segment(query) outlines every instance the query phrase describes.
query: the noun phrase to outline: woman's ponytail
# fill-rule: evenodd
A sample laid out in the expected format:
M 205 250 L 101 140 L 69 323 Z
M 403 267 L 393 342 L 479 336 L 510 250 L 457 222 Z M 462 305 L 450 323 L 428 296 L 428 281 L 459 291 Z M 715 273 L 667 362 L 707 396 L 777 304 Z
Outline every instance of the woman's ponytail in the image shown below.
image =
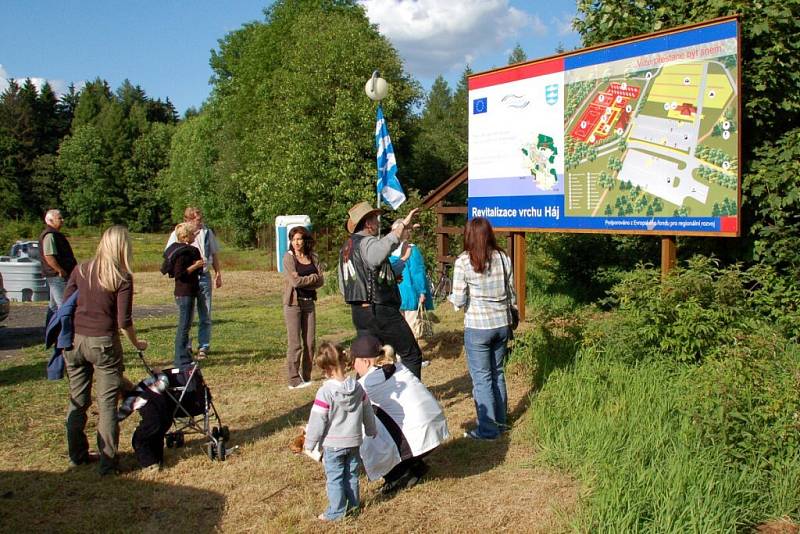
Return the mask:
M 389 345 L 383 345 L 379 354 L 376 359 L 376 365 L 380 367 L 386 365 L 395 363 L 395 351 L 393 347 Z

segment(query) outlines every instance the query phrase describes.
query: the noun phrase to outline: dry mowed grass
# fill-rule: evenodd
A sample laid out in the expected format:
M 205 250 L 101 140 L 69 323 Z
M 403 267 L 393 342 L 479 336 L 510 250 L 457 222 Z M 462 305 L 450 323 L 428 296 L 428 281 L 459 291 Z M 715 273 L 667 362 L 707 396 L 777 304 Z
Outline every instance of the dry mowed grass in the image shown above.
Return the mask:
M 223 289 L 215 296 L 215 315 L 220 321 L 214 353 L 203 369 L 219 411 L 232 433 L 231 445 L 238 447 L 225 462 L 212 462 L 204 455 L 200 440 L 189 440 L 184 449 L 168 449 L 165 470 L 147 474 L 136 470 L 129 441 L 139 416 L 134 415 L 122 424 L 121 450 L 123 466 L 132 470 L 113 478 L 99 478 L 92 467 L 67 468 L 62 421 L 67 400 L 66 385 L 35 378 L 46 356 L 40 348 L 30 348 L 15 362 L 4 362 L 0 368 L 0 418 L 9 421 L 6 454 L 0 457 L 0 523 L 3 531 L 252 532 L 554 532 L 569 530 L 569 521 L 577 506 L 579 488 L 571 478 L 538 465 L 524 424 L 530 389 L 530 375 L 512 367 L 509 371 L 509 397 L 514 427 L 508 436 L 495 442 L 476 442 L 460 437 L 475 422 L 470 381 L 462 351 L 461 317 L 442 307 L 437 334 L 424 350 L 433 363 L 423 370 L 423 380 L 444 407 L 452 438 L 428 457 L 431 469 L 424 483 L 387 499 L 379 496 L 380 481 L 361 483 L 362 513 L 335 524 L 324 524 L 314 519 L 326 507 L 325 478 L 321 465 L 291 453 L 287 445 L 307 419 L 316 388 L 292 391 L 286 389 L 279 274 L 259 272 L 228 272 Z M 320 337 L 346 341 L 354 336 L 347 312 L 336 295 L 319 301 Z M 137 275 L 137 303 L 170 306 L 168 281 L 150 272 Z M 156 349 L 170 354 L 175 318 L 172 314 L 143 321 L 142 337 L 153 340 Z M 143 375 L 131 360 L 127 372 L 135 379 Z M 92 446 L 96 414 L 92 414 L 89 429 Z

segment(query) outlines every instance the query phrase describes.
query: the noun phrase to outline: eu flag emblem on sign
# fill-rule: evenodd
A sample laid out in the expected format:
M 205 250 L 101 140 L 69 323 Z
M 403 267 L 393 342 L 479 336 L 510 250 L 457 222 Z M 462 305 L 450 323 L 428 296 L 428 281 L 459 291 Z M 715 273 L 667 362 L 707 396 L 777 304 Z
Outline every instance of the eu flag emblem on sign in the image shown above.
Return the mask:
M 487 98 L 485 97 L 473 100 L 473 114 L 487 113 Z
M 553 84 L 545 86 L 545 97 L 547 105 L 553 105 L 558 102 L 559 88 L 558 84 Z

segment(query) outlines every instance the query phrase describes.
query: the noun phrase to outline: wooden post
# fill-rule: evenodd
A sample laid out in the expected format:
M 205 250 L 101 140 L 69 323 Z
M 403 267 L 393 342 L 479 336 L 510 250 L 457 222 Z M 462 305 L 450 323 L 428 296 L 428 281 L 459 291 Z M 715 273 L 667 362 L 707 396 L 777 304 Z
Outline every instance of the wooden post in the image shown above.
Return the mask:
M 442 233 L 437 233 L 436 237 L 437 255 L 437 259 L 442 258 L 449 255 L 449 235 Z M 436 214 L 436 222 L 437 228 L 441 228 L 445 226 L 445 214 L 437 211 Z M 445 273 L 446 265 L 443 260 L 439 260 L 439 273 Z M 436 207 L 442 207 L 440 202 Z
M 676 266 L 677 256 L 676 236 L 662 236 L 661 259 L 662 281 L 666 278 L 671 270 Z
M 513 235 L 513 265 L 515 290 L 517 297 L 517 303 L 521 321 L 525 320 L 526 283 L 526 242 L 524 233 L 516 232 Z

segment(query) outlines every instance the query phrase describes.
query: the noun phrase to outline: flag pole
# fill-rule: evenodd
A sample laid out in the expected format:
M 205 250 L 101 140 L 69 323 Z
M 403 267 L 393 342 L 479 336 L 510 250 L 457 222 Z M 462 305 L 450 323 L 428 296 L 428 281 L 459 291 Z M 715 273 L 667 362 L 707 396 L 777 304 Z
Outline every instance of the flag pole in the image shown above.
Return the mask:
M 365 88 L 368 97 L 372 100 L 378 102 L 378 108 L 380 108 L 380 102 L 386 95 L 388 91 L 384 80 L 380 78 L 380 74 L 377 69 L 373 71 L 372 75 Z M 380 190 L 376 187 L 376 209 L 380 210 Z M 378 212 L 378 239 L 381 235 L 381 229 L 380 224 L 381 216 Z M 377 81 L 380 79 L 382 84 Z M 381 85 L 384 87 L 379 87 Z
M 380 210 L 381 208 L 380 203 L 381 205 L 380 196 L 380 190 L 376 187 L 376 209 Z M 378 212 L 378 234 L 377 236 L 379 240 L 381 237 L 381 214 L 382 213 Z M 374 90 L 375 79 L 379 71 L 374 71 L 372 79 L 373 89 Z M 381 106 L 380 101 L 378 101 L 378 109 Z
M 380 190 L 376 187 L 376 209 L 380 210 Z M 379 212 L 377 216 L 378 218 L 378 236 L 379 240 L 381 236 L 381 213 Z M 373 74 L 372 80 L 373 90 L 374 92 L 375 79 L 378 73 L 377 69 Z M 380 107 L 380 101 L 378 101 L 378 107 Z

